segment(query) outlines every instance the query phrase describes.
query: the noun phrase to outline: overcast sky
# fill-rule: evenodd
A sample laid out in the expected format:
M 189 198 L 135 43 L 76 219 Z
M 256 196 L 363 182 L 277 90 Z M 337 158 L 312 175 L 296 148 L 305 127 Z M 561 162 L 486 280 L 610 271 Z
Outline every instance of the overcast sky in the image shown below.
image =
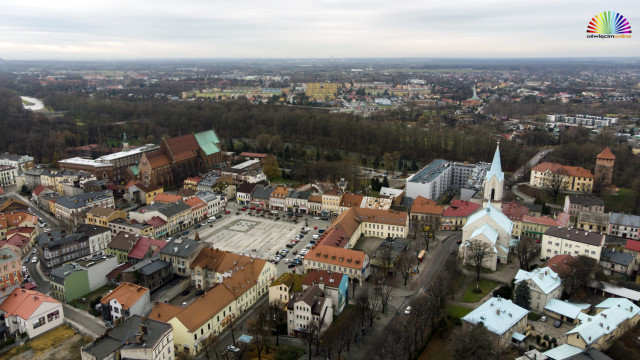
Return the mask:
M 124 59 L 147 58 L 329 58 L 380 57 L 594 57 L 640 56 L 640 0 L 609 1 L 485 0 L 365 0 L 181 0 L 35 0 L 7 1 L 0 2 L 0 59 Z M 631 39 L 586 39 L 586 28 L 593 15 L 606 10 L 619 12 L 629 20 L 633 33 Z

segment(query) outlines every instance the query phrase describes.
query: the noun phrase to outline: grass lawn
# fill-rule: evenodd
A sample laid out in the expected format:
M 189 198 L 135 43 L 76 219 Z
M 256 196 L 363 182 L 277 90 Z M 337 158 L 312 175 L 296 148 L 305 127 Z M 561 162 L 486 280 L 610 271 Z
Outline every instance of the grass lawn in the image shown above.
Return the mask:
M 628 213 L 632 213 L 634 206 L 634 195 L 632 190 L 624 188 L 620 188 L 616 194 L 606 195 L 604 197 L 605 207 L 606 211 Z
M 433 336 L 427 345 L 424 351 L 417 360 L 454 360 L 453 354 L 448 348 L 446 339 L 442 338 L 438 336 Z
M 293 188 L 295 188 L 301 185 L 302 184 L 298 181 L 291 179 L 283 179 L 282 177 L 278 177 L 271 180 L 270 181 L 271 184 L 274 185 L 282 184 L 286 184 Z
M 448 305 L 446 309 L 446 313 L 450 316 L 456 319 L 460 319 L 465 316 L 473 310 L 474 309 L 467 307 L 459 305 L 451 304 L 449 305 Z
M 11 359 L 47 360 L 58 359 L 80 359 L 80 347 L 93 340 L 89 337 L 83 337 L 67 326 L 62 325 L 44 334 L 26 342 L 21 346 L 14 348 L 0 356 L 0 360 Z
M 76 308 L 88 311 L 90 310 L 90 302 L 97 298 L 101 298 L 107 294 L 109 290 L 112 290 L 116 288 L 116 285 L 109 284 L 97 289 L 90 293 L 84 296 L 88 300 L 84 303 L 79 302 L 78 299 L 71 301 L 70 305 Z
M 476 271 L 476 267 L 472 265 L 464 265 L 464 268 L 475 273 Z M 491 269 L 482 267 L 480 271 L 482 273 L 493 273 L 493 271 Z M 498 264 L 498 266 L 501 265 L 503 264 Z
M 478 282 L 474 281 L 467 287 L 461 301 L 468 303 L 474 303 L 479 301 L 486 295 L 496 287 L 498 283 L 488 280 L 484 280 L 482 279 Z M 476 294 L 472 290 L 476 288 L 476 284 L 483 292 Z
M 28 101 L 24 99 L 22 99 L 22 103 L 28 106 L 36 105 L 32 102 Z
M 263 350 L 261 357 L 262 360 L 297 360 L 304 354 L 304 350 L 299 348 L 287 345 L 281 345 L 275 348 L 274 344 L 271 344 L 270 351 L 271 352 L 267 353 Z M 258 359 L 258 354 L 254 346 L 248 350 L 247 359 L 251 360 Z

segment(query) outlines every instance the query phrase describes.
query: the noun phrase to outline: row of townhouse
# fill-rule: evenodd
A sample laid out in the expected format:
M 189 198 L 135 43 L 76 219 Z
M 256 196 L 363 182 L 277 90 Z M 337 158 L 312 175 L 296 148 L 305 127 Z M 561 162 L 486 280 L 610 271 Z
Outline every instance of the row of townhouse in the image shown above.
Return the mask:
M 383 197 L 372 197 L 352 194 L 344 192 L 340 187 L 330 184 L 326 186 L 314 185 L 306 185 L 295 189 L 279 186 L 275 187 L 249 183 L 244 183 L 237 186 L 236 199 L 238 204 L 291 212 L 296 213 L 306 213 L 318 215 L 336 216 L 352 207 L 382 210 L 389 210 L 399 197 L 394 191 Z
M 151 310 L 149 318 L 171 324 L 174 332 L 174 342 L 178 351 L 193 355 L 201 352 L 204 346 L 202 342 L 211 335 L 218 335 L 233 320 L 249 309 L 262 295 L 267 293 L 269 284 L 276 275 L 275 265 L 260 259 L 250 258 L 243 265 L 231 263 L 231 268 L 211 287 L 206 290 L 205 294 L 183 308 L 158 302 Z
M 111 239 L 110 228 L 84 224 L 78 228 L 78 233 L 68 234 L 65 230 L 51 231 L 37 235 L 36 242 L 38 243 L 37 256 L 48 271 L 65 263 L 89 256 L 99 256 L 107 254 L 107 247 Z

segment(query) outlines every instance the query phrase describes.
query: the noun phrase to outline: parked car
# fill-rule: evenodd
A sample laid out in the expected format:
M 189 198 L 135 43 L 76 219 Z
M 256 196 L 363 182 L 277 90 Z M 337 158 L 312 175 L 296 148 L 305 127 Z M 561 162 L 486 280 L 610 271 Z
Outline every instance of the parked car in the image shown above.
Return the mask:
M 216 214 L 215 217 L 216 219 L 220 219 L 222 216 L 220 214 Z
M 286 244 L 286 247 L 293 248 L 295 245 L 295 243 L 290 242 Z
M 239 348 L 232 345 L 229 345 L 227 348 L 227 350 L 233 352 L 237 353 L 241 351 Z
M 31 260 L 32 263 L 36 263 L 38 262 L 38 258 L 34 256 Z
M 293 212 L 289 212 L 288 211 L 287 216 L 293 216 Z
M 228 210 L 223 213 L 227 214 L 230 214 L 232 212 Z
M 206 292 L 203 290 L 197 290 L 195 293 L 196 296 L 199 296 L 204 294 Z
M 320 236 L 319 234 L 314 234 L 312 238 L 314 239 L 312 240 L 318 240 Z
M 263 211 L 263 209 L 261 208 L 257 208 L 256 211 L 259 212 Z
M 300 213 L 296 213 L 295 216 L 297 217 L 301 217 L 304 216 Z
M 411 310 L 411 306 L 407 306 L 407 308 L 406 308 L 404 313 L 406 314 L 410 314 Z
M 324 233 L 326 229 L 319 229 L 318 232 L 320 234 Z
M 313 229 L 315 230 L 319 229 L 318 228 L 317 224 L 316 227 L 315 225 Z
M 198 225 L 195 225 L 194 229 L 198 229 L 203 225 L 200 224 L 196 224 Z
M 182 236 L 185 236 L 189 234 L 189 230 L 185 230 L 182 234 Z
M 276 210 L 273 210 L 272 209 L 271 214 L 277 214 L 280 213 Z
M 305 255 L 307 254 L 309 250 L 305 249 L 304 249 L 300 251 L 300 254 L 304 256 Z
M 558 328 L 561 327 L 562 323 L 562 320 L 556 320 L 554 323 L 554 327 Z
M 105 321 L 104 324 L 107 328 L 112 328 L 113 326 L 112 322 L 110 321 Z
M 298 266 L 297 263 L 293 262 L 289 264 L 288 267 L 289 268 L 294 268 Z
M 243 211 L 246 211 L 246 207 L 244 207 L 240 209 Z
M 314 216 L 313 219 L 316 220 L 320 220 L 320 217 L 316 216 Z
M 253 206 L 249 208 L 251 209 L 249 210 L 255 210 L 256 209 L 255 206 Z

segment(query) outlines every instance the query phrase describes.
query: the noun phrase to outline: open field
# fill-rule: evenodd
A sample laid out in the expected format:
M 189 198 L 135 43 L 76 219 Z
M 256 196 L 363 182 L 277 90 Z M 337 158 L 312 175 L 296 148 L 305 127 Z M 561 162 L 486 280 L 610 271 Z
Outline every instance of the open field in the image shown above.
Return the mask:
M 93 340 L 89 337 L 84 337 L 65 325 L 63 325 L 29 341 L 21 346 L 12 349 L 6 353 L 0 355 L 0 360 L 55 360 L 80 359 L 80 347 Z

